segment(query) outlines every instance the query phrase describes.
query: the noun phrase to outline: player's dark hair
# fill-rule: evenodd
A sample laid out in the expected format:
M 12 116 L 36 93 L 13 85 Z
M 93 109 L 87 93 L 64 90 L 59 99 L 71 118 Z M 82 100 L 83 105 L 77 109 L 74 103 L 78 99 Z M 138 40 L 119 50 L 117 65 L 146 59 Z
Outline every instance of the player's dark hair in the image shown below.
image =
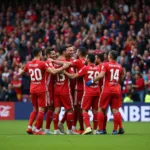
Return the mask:
M 35 57 L 39 55 L 38 54 L 42 51 L 40 48 L 34 48 L 33 53 L 34 58 Z
M 104 62 L 104 53 L 100 53 L 102 54 L 96 54 L 97 56 L 101 61 L 102 62 Z
M 46 51 L 46 55 L 47 55 L 51 53 L 51 51 L 54 51 L 54 48 L 48 47 Z
M 85 57 L 87 54 L 87 49 L 84 47 L 79 47 L 78 51 L 80 52 L 81 56 Z
M 111 56 L 113 60 L 116 60 L 118 56 L 118 53 L 116 51 L 112 50 L 108 53 L 111 55 Z
M 63 54 L 64 50 L 65 52 L 67 48 L 67 46 L 63 45 L 59 47 L 58 46 L 58 51 L 60 55 Z
M 89 59 L 91 63 L 94 63 L 95 61 L 95 55 L 91 54 L 88 54 L 87 58 Z

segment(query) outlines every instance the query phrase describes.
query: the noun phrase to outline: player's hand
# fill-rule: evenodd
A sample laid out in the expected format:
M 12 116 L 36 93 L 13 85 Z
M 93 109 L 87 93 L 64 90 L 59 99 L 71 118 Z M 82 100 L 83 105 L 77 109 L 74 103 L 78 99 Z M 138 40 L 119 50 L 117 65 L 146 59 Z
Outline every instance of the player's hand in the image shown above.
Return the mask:
M 53 62 L 53 59 L 52 58 L 48 58 L 49 61 Z
M 22 73 L 23 69 L 19 68 L 18 71 L 19 75 Z
M 86 86 L 91 86 L 93 84 L 93 80 L 90 80 L 86 82 Z
M 69 66 L 69 64 L 65 63 L 63 65 L 63 69 L 67 69 Z

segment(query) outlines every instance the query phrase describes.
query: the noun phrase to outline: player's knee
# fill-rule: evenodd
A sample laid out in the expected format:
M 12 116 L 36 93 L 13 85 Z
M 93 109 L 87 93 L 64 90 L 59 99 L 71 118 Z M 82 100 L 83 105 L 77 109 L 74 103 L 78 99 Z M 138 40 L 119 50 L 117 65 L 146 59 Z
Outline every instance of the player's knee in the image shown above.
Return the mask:
M 52 106 L 48 106 L 48 110 L 51 111 L 53 111 L 53 107 Z
M 88 112 L 88 110 L 83 109 L 82 112 L 83 113 Z
M 67 113 L 72 113 L 73 111 L 72 107 L 71 109 L 69 109 L 68 108 Z
M 119 112 L 119 110 L 117 109 L 111 109 L 112 113 L 114 114 Z
M 60 108 L 58 107 L 56 108 L 55 108 L 54 112 L 55 114 L 59 114 L 60 110 Z
M 106 110 L 102 108 L 100 108 L 99 107 L 98 112 L 102 112 L 102 113 L 106 114 Z
M 44 107 L 40 107 L 39 106 L 38 111 L 45 112 L 45 108 Z
M 92 110 L 93 114 L 97 113 L 97 110 L 94 109 Z
M 33 111 L 37 112 L 38 110 L 38 108 L 34 107 L 33 106 Z

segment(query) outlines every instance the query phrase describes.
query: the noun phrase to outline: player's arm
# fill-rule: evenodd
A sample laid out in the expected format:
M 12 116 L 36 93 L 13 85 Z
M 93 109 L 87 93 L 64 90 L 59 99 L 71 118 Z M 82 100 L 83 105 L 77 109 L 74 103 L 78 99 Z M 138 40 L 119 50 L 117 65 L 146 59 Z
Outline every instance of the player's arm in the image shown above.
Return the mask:
M 61 72 L 69 67 L 69 65 L 68 64 L 64 64 L 62 67 L 57 69 L 53 68 L 47 68 L 47 70 L 46 71 L 54 75 Z
M 86 71 L 86 67 L 83 67 L 79 72 L 75 73 L 69 73 L 65 71 L 64 70 L 65 76 L 66 74 L 69 78 L 74 79 L 78 77 L 80 77 L 84 75 L 85 75 Z
M 97 82 L 98 81 L 105 76 L 105 72 L 103 71 L 101 72 L 100 73 L 97 77 L 93 79 L 93 83 Z
M 78 77 L 79 77 L 78 73 L 71 73 L 73 74 L 66 72 L 68 71 L 64 71 L 64 74 L 69 77 L 69 78 L 74 79 Z
M 24 67 L 24 65 L 19 66 L 22 68 L 19 68 L 18 73 L 19 76 L 21 76 L 26 72 L 28 71 L 27 63 Z
M 62 65 L 67 64 L 71 66 L 73 64 L 70 62 L 66 62 L 57 60 L 53 60 L 51 61 L 57 64 Z

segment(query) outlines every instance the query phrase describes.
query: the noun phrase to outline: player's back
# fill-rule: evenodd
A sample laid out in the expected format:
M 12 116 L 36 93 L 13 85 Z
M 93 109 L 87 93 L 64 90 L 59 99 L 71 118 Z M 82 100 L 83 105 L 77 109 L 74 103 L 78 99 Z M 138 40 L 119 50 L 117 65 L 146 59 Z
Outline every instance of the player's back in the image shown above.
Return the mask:
M 46 75 L 46 82 L 48 89 L 52 89 L 54 86 L 55 79 L 55 75 L 53 75 L 47 72 Z M 46 60 L 46 64 L 47 64 L 49 68 L 54 68 L 53 64 L 50 60 Z
M 76 71 L 77 72 L 84 67 L 85 63 L 85 58 L 81 58 L 83 59 L 77 59 L 72 62 L 73 66 L 75 67 Z M 83 77 L 80 77 L 76 79 L 76 85 L 75 89 L 78 90 L 83 90 Z
M 104 85 L 103 92 L 109 93 L 109 92 L 113 93 L 120 92 L 121 88 L 120 87 L 120 83 L 123 72 L 122 66 L 114 61 L 109 61 L 111 62 L 104 63 L 101 69 L 105 71 L 105 76 L 103 80 L 104 80 Z
M 70 80 L 67 75 L 66 75 L 62 72 L 63 73 L 58 73 L 56 76 L 55 90 L 55 94 L 60 95 L 67 95 L 71 94 L 70 81 Z M 71 71 L 71 67 L 70 69 L 70 67 L 65 70 L 70 73 L 71 73 L 74 71 L 72 69 L 72 72 Z M 58 60 L 66 62 L 68 60 L 64 59 L 60 58 L 62 59 L 58 59 Z M 55 68 L 59 68 L 62 66 L 55 64 Z
M 100 72 L 100 68 L 99 67 L 94 65 L 95 64 L 90 64 L 92 65 L 84 66 L 86 69 L 85 68 L 86 72 L 86 73 L 84 77 L 83 76 L 84 82 L 84 87 L 85 85 L 84 89 L 85 88 L 86 95 L 95 96 L 99 96 L 100 93 L 99 82 L 95 82 L 92 86 L 86 86 L 86 84 L 85 83 L 90 80 L 92 80 L 97 76 L 98 76 Z
M 43 92 L 47 91 L 46 82 L 46 69 L 47 67 L 45 62 L 38 60 L 33 60 L 29 62 L 28 62 L 25 67 L 24 70 L 24 71 L 28 71 L 28 72 L 30 76 L 31 81 L 30 86 L 30 92 L 32 93 L 36 93 Z

